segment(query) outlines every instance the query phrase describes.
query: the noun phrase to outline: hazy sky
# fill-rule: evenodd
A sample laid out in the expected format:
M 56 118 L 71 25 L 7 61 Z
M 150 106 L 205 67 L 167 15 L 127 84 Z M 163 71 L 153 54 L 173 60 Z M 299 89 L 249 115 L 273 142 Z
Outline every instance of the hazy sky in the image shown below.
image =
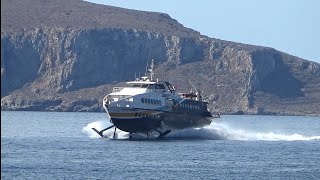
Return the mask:
M 188 27 L 198 31 L 202 34 L 211 37 L 225 40 L 257 45 L 272 47 L 276 49 L 302 58 L 320 63 L 320 0 L 196 0 L 198 1 L 190 0 L 90 0 L 91 2 L 138 10 L 161 12 L 167 13 L 186 27 Z

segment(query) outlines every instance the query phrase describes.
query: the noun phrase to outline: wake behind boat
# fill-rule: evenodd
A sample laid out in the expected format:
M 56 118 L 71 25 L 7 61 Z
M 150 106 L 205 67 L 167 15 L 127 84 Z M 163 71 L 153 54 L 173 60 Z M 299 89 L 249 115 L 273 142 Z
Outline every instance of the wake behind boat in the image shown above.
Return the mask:
M 192 85 L 196 90 L 195 92 L 183 93 L 177 93 L 174 87 L 169 82 L 154 80 L 154 63 L 152 59 L 150 67 L 144 76 L 134 81 L 127 82 L 125 87 L 114 87 L 112 92 L 103 98 L 103 106 L 113 125 L 100 131 L 94 128 L 91 128 L 95 131 L 103 138 L 103 132 L 114 127 L 114 138 L 117 128 L 121 130 L 129 133 L 129 138 L 136 134 L 145 134 L 148 139 L 150 134 L 156 134 L 156 137 L 160 138 L 168 134 L 174 130 L 180 130 L 188 128 L 199 128 L 210 124 L 213 117 L 206 107 L 208 103 L 202 100 L 201 92 Z

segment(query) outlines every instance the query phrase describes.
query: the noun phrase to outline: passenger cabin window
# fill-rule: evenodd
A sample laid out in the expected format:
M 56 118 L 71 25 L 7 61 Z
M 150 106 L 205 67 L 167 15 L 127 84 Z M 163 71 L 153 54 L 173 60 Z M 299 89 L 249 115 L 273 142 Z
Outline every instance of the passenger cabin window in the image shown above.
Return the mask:
M 147 104 L 156 105 L 158 106 L 162 105 L 162 104 L 161 100 L 155 99 L 141 98 L 141 102 Z
M 146 84 L 144 85 L 142 85 L 141 88 L 147 88 L 149 86 Z
M 154 84 L 150 84 L 148 88 L 149 89 L 154 89 L 155 85 Z
M 155 88 L 158 89 L 165 89 L 165 86 L 161 84 L 155 84 Z

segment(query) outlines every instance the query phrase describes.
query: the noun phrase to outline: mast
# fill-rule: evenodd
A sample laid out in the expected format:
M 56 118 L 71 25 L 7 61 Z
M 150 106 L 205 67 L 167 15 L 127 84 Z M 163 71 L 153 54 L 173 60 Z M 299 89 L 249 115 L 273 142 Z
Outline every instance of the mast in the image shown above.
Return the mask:
M 201 101 L 202 101 L 201 92 L 198 88 L 194 85 L 193 84 L 191 81 L 190 79 L 189 82 L 196 91 L 196 97 L 197 95 L 196 100 Z
M 150 71 L 150 81 L 154 80 L 153 79 L 154 73 L 154 60 L 152 59 L 150 66 L 149 73 Z
M 148 68 L 148 61 L 147 64 L 146 69 L 145 76 L 141 77 L 143 80 L 144 81 L 153 81 L 154 73 L 154 61 L 152 58 L 151 63 L 149 69 Z
M 145 76 L 147 76 L 148 68 L 148 60 L 147 63 L 145 72 Z

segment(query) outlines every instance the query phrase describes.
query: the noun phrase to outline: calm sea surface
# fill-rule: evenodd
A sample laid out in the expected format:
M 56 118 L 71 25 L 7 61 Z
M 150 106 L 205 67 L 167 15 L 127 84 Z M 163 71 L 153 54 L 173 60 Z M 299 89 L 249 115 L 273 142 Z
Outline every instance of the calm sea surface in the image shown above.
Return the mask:
M 94 127 L 101 129 L 110 125 L 104 113 L 72 113 L 50 112 L 13 112 L 1 111 L 1 179 L 124 179 L 272 179 L 320 179 L 320 117 L 262 116 L 224 116 L 207 127 L 199 129 L 190 129 L 170 134 L 162 140 L 129 141 L 126 137 L 126 133 L 118 132 L 118 139 L 100 138 L 90 129 Z M 105 136 L 112 136 L 113 130 L 106 132 Z

